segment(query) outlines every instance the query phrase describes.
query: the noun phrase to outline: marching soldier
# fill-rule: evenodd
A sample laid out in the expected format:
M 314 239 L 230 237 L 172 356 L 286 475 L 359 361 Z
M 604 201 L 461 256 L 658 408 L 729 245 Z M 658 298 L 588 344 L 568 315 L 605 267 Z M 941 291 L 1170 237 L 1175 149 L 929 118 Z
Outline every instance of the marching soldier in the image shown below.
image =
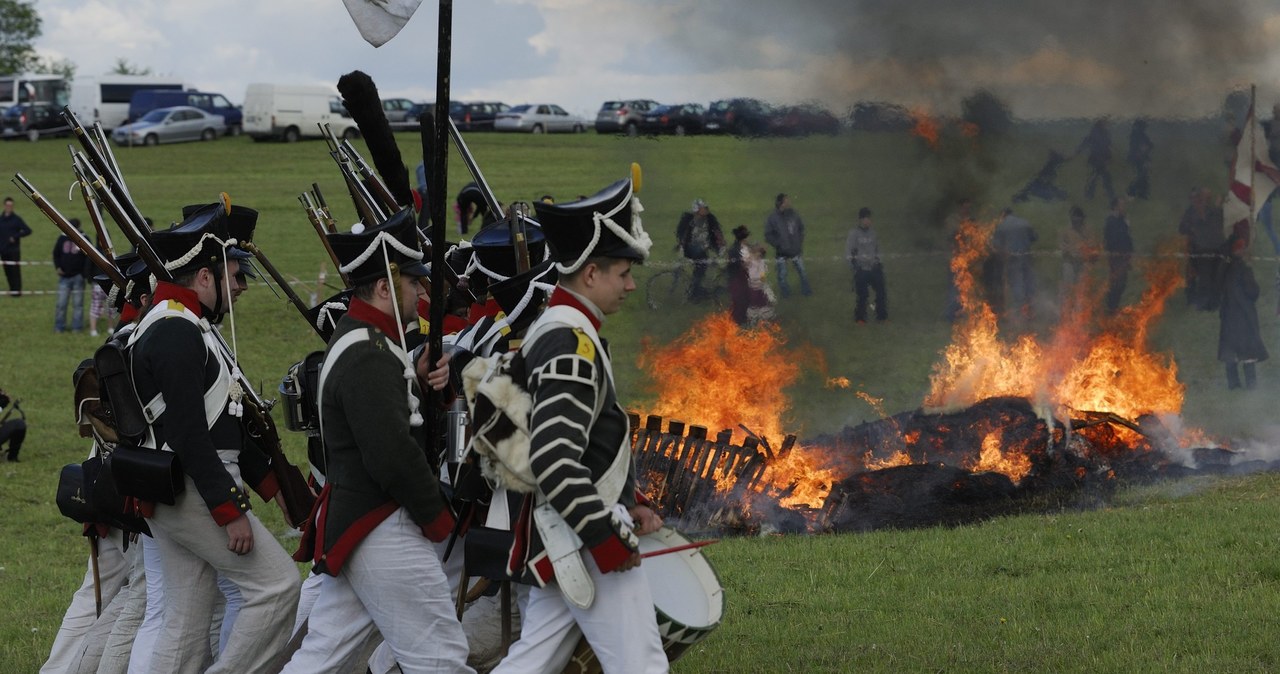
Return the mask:
M 267 501 L 277 496 L 279 490 L 264 453 L 244 441 L 242 390 L 233 373 L 237 372 L 236 360 L 210 326 L 228 312 L 239 284 L 235 279 L 247 254 L 231 247 L 229 207 L 219 202 L 192 212 L 180 226 L 152 234 L 151 242 L 174 279 L 156 284 L 150 309 L 130 336 L 135 388 L 153 422 L 148 433 L 155 447 L 174 451 L 181 462 L 183 486 L 171 505 L 144 502 L 143 510 L 159 551 L 163 571 L 164 625 L 151 662 L 152 672 L 228 672 L 261 671 L 288 637 L 289 623 L 280 617 L 294 612 L 299 587 L 296 567 L 269 531 L 250 510 L 247 483 Z M 210 667 L 209 621 L 218 591 L 217 575 L 222 574 L 239 588 L 244 600 L 216 663 Z M 240 215 L 256 221 L 256 212 L 240 208 Z
M 546 672 L 562 667 L 581 630 L 607 672 L 650 672 L 667 670 L 647 579 L 634 569 L 640 565 L 637 536 L 659 529 L 661 518 L 637 500 L 627 415 L 618 402 L 608 352 L 597 332 L 606 316 L 619 310 L 627 295 L 636 288 L 631 265 L 645 260 L 652 242 L 641 226 L 631 180 L 622 180 L 584 200 L 563 205 L 536 203 L 537 217 L 554 252 L 559 279 L 545 311 L 530 328 L 522 349 L 533 407 L 530 428 L 529 464 L 537 485 L 532 522 L 521 523 L 530 545 L 518 561 L 535 582 L 524 610 L 521 636 L 494 672 Z
M 285 667 L 284 672 L 336 671 L 352 658 L 374 628 L 381 632 L 402 672 L 466 671 L 467 643 L 453 609 L 448 585 L 434 543 L 447 538 L 455 523 L 436 477 L 440 459 L 428 440 L 420 406 L 423 394 L 404 343 L 405 326 L 415 321 L 420 278 L 427 276 L 410 211 L 405 209 L 381 225 L 356 233 L 331 234 L 328 238 L 354 288 L 348 311 L 333 331 L 320 377 L 320 413 L 326 479 L 313 521 L 309 521 L 298 557 L 313 560 L 322 582 L 303 643 Z

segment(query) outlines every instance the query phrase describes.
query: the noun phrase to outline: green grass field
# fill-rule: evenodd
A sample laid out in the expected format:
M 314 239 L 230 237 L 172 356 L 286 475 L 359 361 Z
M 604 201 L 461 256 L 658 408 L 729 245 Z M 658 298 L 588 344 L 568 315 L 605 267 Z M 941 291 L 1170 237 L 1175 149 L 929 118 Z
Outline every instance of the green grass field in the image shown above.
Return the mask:
M 678 664 L 678 671 L 1270 671 L 1277 665 L 1268 635 L 1280 577 L 1273 524 L 1280 497 L 1275 476 L 1143 487 L 1103 510 L 1010 518 L 970 527 L 861 535 L 730 540 L 707 549 L 728 592 L 728 613 L 720 630 Z M 644 220 L 655 241 L 653 263 L 637 272 L 640 282 L 680 259 L 673 250 L 675 222 L 694 197 L 704 197 L 727 230 L 745 223 L 759 239 L 775 193 L 788 191 L 808 226 L 806 258 L 816 295 L 780 301 L 780 322 L 794 346 L 812 346 L 824 356 L 825 372 L 812 367 L 789 391 L 788 429 L 803 438 L 878 417 L 853 392 L 824 389 L 826 376 L 845 376 L 893 413 L 919 406 L 938 350 L 950 340 L 950 325 L 940 319 L 945 297 L 947 246 L 936 206 L 959 185 L 971 187 L 984 214 L 992 214 L 1039 168 L 1047 149 L 1073 150 L 1086 126 L 1027 128 L 976 155 L 952 144 L 935 154 L 916 139 L 893 134 L 748 141 L 727 138 L 629 139 L 592 134 L 557 136 L 470 135 L 467 140 L 500 198 L 532 200 L 547 192 L 565 201 L 624 177 L 632 160 L 644 166 Z M 0 671 L 34 672 L 48 651 L 65 606 L 83 574 L 86 546 L 52 503 L 58 469 L 89 450 L 71 425 L 70 373 L 98 344 L 86 334 L 53 334 L 53 296 L 0 297 L 0 386 L 21 399 L 31 428 L 20 464 L 0 464 L 0 530 L 7 545 L 0 565 Z M 342 219 L 354 220 L 336 171 L 322 143 L 258 144 L 240 138 L 155 148 L 115 149 L 141 210 L 161 223 L 177 219 L 183 204 L 213 201 L 221 190 L 262 212 L 256 241 L 307 298 L 325 257 L 295 198 L 315 180 Z M 1155 349 L 1172 354 L 1188 390 L 1184 418 L 1212 434 L 1266 445 L 1280 384 L 1269 362 L 1259 366 L 1260 391 L 1228 395 L 1216 356 L 1217 315 L 1189 311 L 1178 294 L 1153 337 Z M 1156 151 L 1152 201 L 1135 203 L 1129 212 L 1139 250 L 1148 253 L 1173 237 L 1191 185 L 1223 186 L 1226 180 L 1213 125 L 1152 125 Z M 244 370 L 269 393 L 292 362 L 323 345 L 289 306 L 259 285 L 237 305 L 236 331 Z M 666 344 L 705 316 L 705 307 L 678 305 L 651 311 L 639 293 L 606 325 L 623 398 L 642 410 L 653 379 L 633 363 L 643 339 Z M 842 258 L 845 234 L 864 204 L 875 211 L 888 280 L 890 324 L 854 326 L 850 274 Z M 0 144 L 0 177 L 22 171 L 67 215 L 85 218 L 83 205 L 64 198 L 71 180 L 65 142 Z M 1038 329 L 1056 319 L 1056 242 L 1070 204 L 1031 204 L 1020 210 L 1040 232 Z M 18 210 L 37 232 L 22 244 L 26 260 L 47 260 L 58 231 L 19 197 Z M 1275 261 L 1255 261 L 1264 290 L 1259 306 L 1268 343 L 1276 335 Z M 24 267 L 27 290 L 55 289 L 51 266 Z M 1057 184 L 1079 195 L 1085 178 L 1079 159 L 1065 168 Z M 1106 211 L 1101 197 L 1081 202 L 1098 232 Z M 455 160 L 449 177 L 452 194 L 469 179 Z M 401 134 L 401 147 L 415 164 L 416 136 Z M 302 440 L 286 437 L 288 453 L 302 461 Z M 258 508 L 278 531 L 282 526 L 274 508 Z M 1122 190 L 1130 176 L 1116 161 L 1115 181 Z M 1135 278 L 1125 298 L 1136 299 L 1144 284 Z M 706 386 L 715 388 L 720 373 L 707 371 Z

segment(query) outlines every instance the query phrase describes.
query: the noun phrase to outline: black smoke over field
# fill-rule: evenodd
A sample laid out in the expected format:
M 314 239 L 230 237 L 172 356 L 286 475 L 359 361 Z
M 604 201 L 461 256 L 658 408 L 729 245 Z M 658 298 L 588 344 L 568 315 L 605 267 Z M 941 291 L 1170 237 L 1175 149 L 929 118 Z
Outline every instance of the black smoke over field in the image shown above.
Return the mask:
M 1173 116 L 1212 113 L 1226 88 L 1263 75 L 1274 30 L 1265 19 L 1270 10 L 1262 0 L 1193 1 L 1139 0 L 1132 2 L 1033 0 L 1028 2 L 923 0 L 908 2 L 877 0 L 795 0 L 783 3 L 720 1 L 691 3 L 665 18 L 669 45 L 701 63 L 739 66 L 745 96 L 759 87 L 760 72 L 779 68 L 794 74 L 787 91 L 767 94 L 795 99 L 816 98 L 843 109 L 859 100 L 883 100 L 955 110 L 961 98 L 986 87 L 1008 102 L 1020 117 L 1073 117 L 1106 114 Z

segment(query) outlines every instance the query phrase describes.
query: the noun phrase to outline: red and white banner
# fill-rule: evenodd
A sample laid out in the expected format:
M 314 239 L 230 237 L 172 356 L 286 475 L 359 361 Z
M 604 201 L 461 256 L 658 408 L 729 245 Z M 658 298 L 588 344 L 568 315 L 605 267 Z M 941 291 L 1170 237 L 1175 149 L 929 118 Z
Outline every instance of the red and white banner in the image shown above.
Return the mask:
M 1268 159 L 1268 139 L 1255 114 L 1252 101 L 1236 147 L 1230 178 L 1229 189 L 1223 205 L 1225 225 L 1232 226 L 1242 221 L 1250 228 L 1271 194 L 1280 184 L 1280 170 Z

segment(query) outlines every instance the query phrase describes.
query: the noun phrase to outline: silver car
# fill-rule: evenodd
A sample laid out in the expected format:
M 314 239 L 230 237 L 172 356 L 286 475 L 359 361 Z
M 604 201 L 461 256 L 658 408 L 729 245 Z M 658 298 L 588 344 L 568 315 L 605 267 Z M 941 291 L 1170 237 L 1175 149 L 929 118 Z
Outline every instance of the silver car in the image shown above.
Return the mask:
M 513 107 L 496 115 L 494 127 L 496 131 L 519 131 L 537 134 L 555 132 L 565 132 L 580 133 L 585 131 L 587 123 L 585 119 L 568 113 L 558 105 L 550 104 L 525 104 Z
M 119 145 L 156 145 L 160 143 L 167 143 L 189 141 L 209 141 L 217 139 L 225 132 L 226 126 L 224 118 L 191 106 L 176 106 L 152 110 L 136 122 L 119 126 L 112 133 L 113 140 Z

